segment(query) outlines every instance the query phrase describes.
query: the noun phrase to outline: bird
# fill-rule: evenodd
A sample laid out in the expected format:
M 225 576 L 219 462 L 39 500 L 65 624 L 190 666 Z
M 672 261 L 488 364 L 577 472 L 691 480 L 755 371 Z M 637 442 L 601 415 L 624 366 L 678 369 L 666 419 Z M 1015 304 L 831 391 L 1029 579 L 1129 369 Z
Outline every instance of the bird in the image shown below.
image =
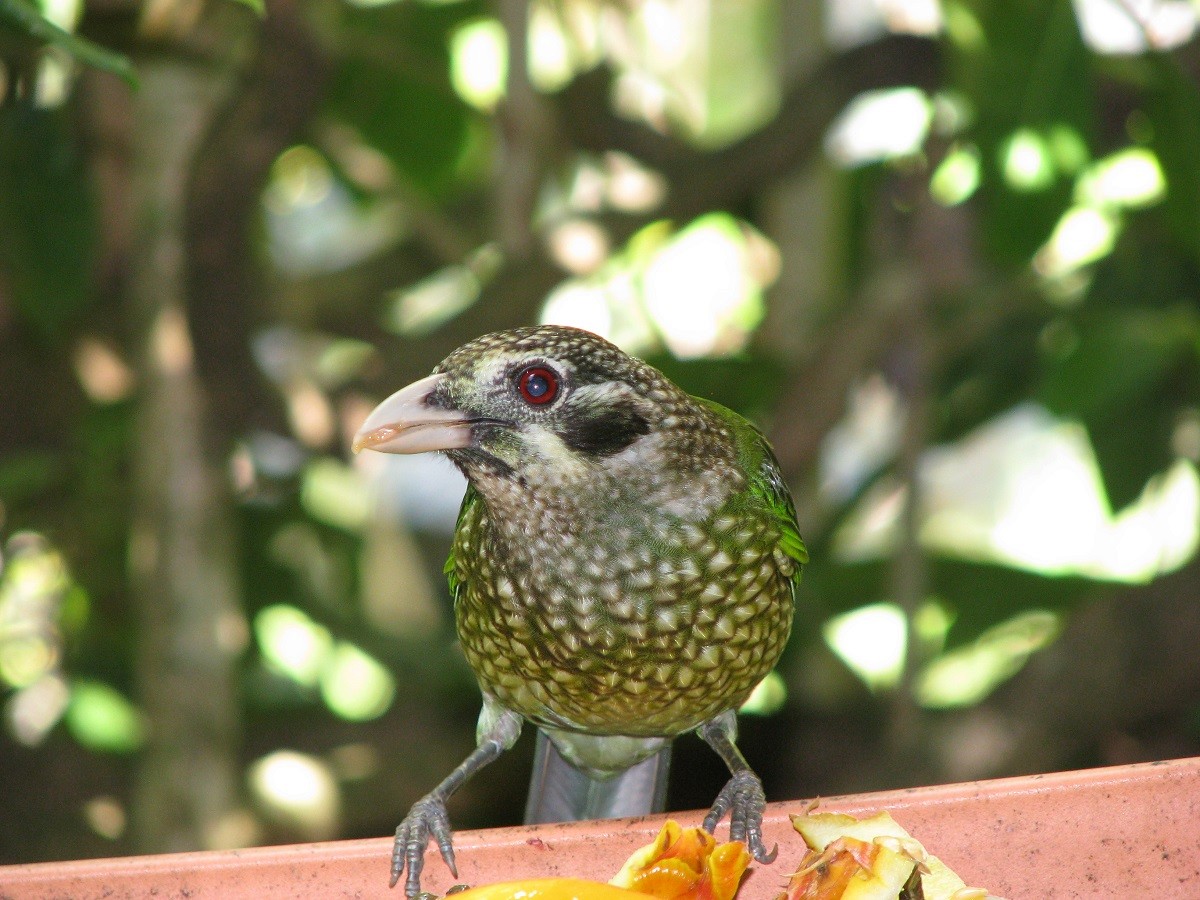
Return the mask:
M 446 801 L 465 781 L 514 745 L 528 721 L 586 782 L 600 784 L 663 753 L 675 737 L 693 731 L 717 753 L 731 772 L 702 823 L 710 834 L 728 813 L 731 840 L 742 840 L 758 862 L 774 861 L 762 837 L 763 785 L 736 745 L 736 711 L 778 661 L 789 637 L 800 576 L 808 557 L 782 471 L 764 435 L 751 422 L 713 401 L 689 395 L 658 370 L 590 331 L 546 324 L 484 334 L 453 351 L 427 376 L 389 396 L 370 412 L 352 441 L 354 452 L 443 453 L 468 480 L 446 566 L 459 642 L 483 692 L 474 751 L 409 812 L 395 832 L 390 886 L 406 873 L 405 895 L 418 896 L 426 848 L 432 839 L 454 877 L 457 871 Z

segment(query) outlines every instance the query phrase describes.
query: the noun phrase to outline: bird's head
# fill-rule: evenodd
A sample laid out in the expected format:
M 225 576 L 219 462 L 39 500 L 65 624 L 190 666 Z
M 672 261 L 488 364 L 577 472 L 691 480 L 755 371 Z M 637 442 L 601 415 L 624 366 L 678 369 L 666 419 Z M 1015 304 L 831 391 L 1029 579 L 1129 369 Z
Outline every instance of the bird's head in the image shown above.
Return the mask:
M 371 412 L 354 439 L 354 450 L 369 449 L 392 453 L 444 452 L 470 476 L 524 476 L 534 471 L 560 479 L 584 478 L 655 432 L 679 426 L 695 402 L 658 371 L 592 333 L 562 326 L 539 326 L 488 334 L 463 345 L 437 366 L 433 374 L 393 394 Z

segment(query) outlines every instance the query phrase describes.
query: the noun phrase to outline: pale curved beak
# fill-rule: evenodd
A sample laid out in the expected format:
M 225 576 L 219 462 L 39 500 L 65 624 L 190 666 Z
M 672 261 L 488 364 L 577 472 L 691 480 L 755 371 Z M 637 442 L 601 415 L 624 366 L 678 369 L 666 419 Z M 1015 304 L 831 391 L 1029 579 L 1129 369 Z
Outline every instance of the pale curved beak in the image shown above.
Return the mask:
M 470 446 L 472 420 L 464 411 L 429 406 L 429 397 L 448 376 L 444 374 L 435 374 L 415 382 L 393 394 L 379 404 L 366 418 L 353 440 L 352 449 L 356 453 L 366 448 L 387 453 L 408 454 L 464 448 Z

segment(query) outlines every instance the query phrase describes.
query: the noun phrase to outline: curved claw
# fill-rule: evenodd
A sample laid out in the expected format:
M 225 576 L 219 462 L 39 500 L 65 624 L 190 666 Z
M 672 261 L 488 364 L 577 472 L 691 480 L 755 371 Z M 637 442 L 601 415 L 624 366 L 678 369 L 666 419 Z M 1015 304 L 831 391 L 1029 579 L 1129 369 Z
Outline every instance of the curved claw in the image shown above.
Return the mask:
M 430 793 L 415 803 L 396 830 L 392 856 L 390 886 L 395 887 L 407 867 L 408 873 L 405 885 L 405 893 L 408 898 L 416 898 L 421 894 L 420 877 L 423 867 L 425 850 L 431 837 L 437 842 L 441 856 L 454 877 L 458 877 L 451 836 L 451 830 L 444 800 Z
M 726 813 L 730 812 L 730 840 L 745 842 L 752 856 L 761 864 L 769 864 L 776 859 L 778 848 L 777 844 L 768 852 L 762 840 L 762 819 L 766 801 L 760 778 L 751 771 L 746 769 L 735 772 L 719 793 L 703 823 L 703 828 L 711 834 Z

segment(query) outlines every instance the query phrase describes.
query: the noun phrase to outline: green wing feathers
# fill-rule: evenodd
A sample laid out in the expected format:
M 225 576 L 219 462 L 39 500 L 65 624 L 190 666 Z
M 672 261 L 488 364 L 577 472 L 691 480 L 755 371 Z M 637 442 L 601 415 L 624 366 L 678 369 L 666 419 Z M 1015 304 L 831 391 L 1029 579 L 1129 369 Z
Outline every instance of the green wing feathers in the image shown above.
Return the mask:
M 808 552 L 800 533 L 793 501 L 782 474 L 781 468 L 765 436 L 757 427 L 740 415 L 714 402 L 698 398 L 703 404 L 716 413 L 731 427 L 736 436 L 741 464 L 749 479 L 748 493 L 751 500 L 766 509 L 779 529 L 780 533 L 778 548 L 798 564 L 792 581 L 799 583 L 802 568 L 809 560 Z
M 443 567 L 443 572 L 447 579 L 451 598 L 457 600 L 458 590 L 461 583 L 457 572 L 455 546 L 458 541 L 452 541 L 451 548 Z M 456 521 L 455 530 L 456 536 L 465 517 L 470 511 L 478 500 L 478 493 L 472 485 L 468 484 Z

